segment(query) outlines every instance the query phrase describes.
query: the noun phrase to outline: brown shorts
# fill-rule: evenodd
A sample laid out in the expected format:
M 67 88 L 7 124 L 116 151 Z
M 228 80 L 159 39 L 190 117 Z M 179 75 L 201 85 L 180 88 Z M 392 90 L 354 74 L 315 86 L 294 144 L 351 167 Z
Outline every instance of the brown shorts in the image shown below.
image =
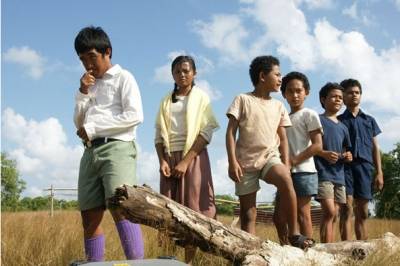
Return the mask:
M 319 199 L 334 199 L 335 202 L 342 204 L 346 203 L 346 195 L 345 186 L 343 185 L 333 183 L 330 181 L 323 181 L 318 183 L 318 194 L 316 198 Z

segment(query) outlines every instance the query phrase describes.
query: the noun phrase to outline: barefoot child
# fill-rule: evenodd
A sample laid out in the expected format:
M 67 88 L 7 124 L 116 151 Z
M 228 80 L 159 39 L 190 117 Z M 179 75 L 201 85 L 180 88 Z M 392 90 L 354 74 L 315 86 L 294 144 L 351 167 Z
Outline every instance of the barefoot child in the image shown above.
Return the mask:
M 304 74 L 297 72 L 291 72 L 283 78 L 281 88 L 282 94 L 290 106 L 290 119 L 293 126 L 286 129 L 289 145 L 289 149 L 291 172 L 293 183 L 297 198 L 298 219 L 301 233 L 311 239 L 312 233 L 311 207 L 310 202 L 312 197 L 317 195 L 318 189 L 318 177 L 313 158 L 316 154 L 322 150 L 322 126 L 318 114 L 313 110 L 304 107 L 304 101 L 309 94 L 310 88 L 309 82 L 307 78 Z
M 216 218 L 216 209 L 210 163 L 206 146 L 210 143 L 213 133 L 219 126 L 213 113 L 209 98 L 206 93 L 193 84 L 196 73 L 195 61 L 189 56 L 178 56 L 172 63 L 172 75 L 175 82 L 174 89 L 161 102 L 157 118 L 155 144 L 160 166 L 160 193 L 190 208 L 211 218 Z M 191 263 L 196 251 L 195 247 L 185 246 L 185 263 Z
M 242 230 L 255 234 L 256 209 L 256 193 L 260 189 L 259 179 L 276 186 L 282 198 L 281 203 L 285 221 L 288 226 L 290 243 L 294 246 L 306 249 L 309 245 L 307 238 L 299 234 L 299 230 L 297 222 L 297 205 L 296 198 L 288 167 L 284 165 L 288 163 L 288 148 L 285 127 L 291 126 L 290 120 L 283 103 L 271 97 L 270 93 L 279 91 L 281 83 L 281 76 L 278 59 L 271 56 L 258 56 L 251 62 L 249 73 L 254 87 L 253 91 L 237 95 L 226 113 L 229 119 L 226 135 L 226 143 L 229 162 L 229 176 L 235 182 L 236 192 L 240 201 L 240 217 Z M 236 142 L 236 134 L 239 129 L 239 135 Z
M 352 154 L 347 150 L 351 145 L 348 131 L 345 125 L 340 122 L 337 118 L 337 112 L 341 109 L 343 102 L 343 89 L 338 83 L 328 83 L 321 88 L 319 94 L 320 102 L 325 111 L 320 117 L 323 129 L 323 150 L 319 152 L 315 159 L 316 167 L 318 171 L 318 194 L 317 198 L 321 204 L 323 215 L 320 226 L 320 237 L 322 243 L 329 243 L 334 241 L 334 227 L 339 207 L 346 203 L 345 181 L 344 172 L 344 163 L 352 160 Z

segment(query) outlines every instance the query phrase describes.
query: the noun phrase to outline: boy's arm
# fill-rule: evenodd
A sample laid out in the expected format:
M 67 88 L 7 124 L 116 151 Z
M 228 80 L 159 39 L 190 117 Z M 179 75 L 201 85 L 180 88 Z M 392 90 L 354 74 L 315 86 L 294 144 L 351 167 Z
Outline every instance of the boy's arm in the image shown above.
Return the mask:
M 85 115 L 87 110 L 89 106 L 90 99 L 89 95 L 81 94 L 83 93 L 78 92 L 75 98 L 74 118 L 74 123 L 76 127 L 78 130 L 83 127 Z
M 376 189 L 380 190 L 382 189 L 384 184 L 384 180 L 383 173 L 381 165 L 381 156 L 380 154 L 378 142 L 376 137 L 373 137 L 373 159 L 376 172 L 375 181 L 374 179 L 375 187 Z
M 340 154 L 333 151 L 323 150 L 323 149 L 318 152 L 317 153 L 316 155 L 324 159 L 330 163 L 331 164 L 335 164 L 338 160 L 340 158 Z
M 85 72 L 81 78 L 80 81 L 80 88 L 79 86 L 78 92 L 75 98 L 75 99 L 74 122 L 76 127 L 78 130 L 77 134 L 80 136 L 79 132 L 80 131 L 84 130 L 82 129 L 86 112 L 89 106 L 90 99 L 89 92 L 89 88 L 95 84 L 95 79 L 93 75 L 91 70 L 90 70 L 86 72 Z
M 289 152 L 289 148 L 288 141 L 285 128 L 284 126 L 279 126 L 277 132 L 280 139 L 280 144 L 279 149 L 281 156 L 282 163 L 285 164 L 290 170 Z
M 229 120 L 226 133 L 226 148 L 228 157 L 229 167 L 229 171 L 228 169 L 229 176 L 232 180 L 236 182 L 240 182 L 241 177 L 243 176 L 243 172 L 242 168 L 236 158 L 236 135 L 239 124 L 239 123 L 236 119 L 236 118 L 231 115 L 228 115 L 229 119 Z
M 297 165 L 309 158 L 314 156 L 318 154 L 322 149 L 322 136 L 321 131 L 322 130 L 318 129 L 309 132 L 310 139 L 312 144 L 303 151 L 290 159 L 290 163 L 292 167 Z

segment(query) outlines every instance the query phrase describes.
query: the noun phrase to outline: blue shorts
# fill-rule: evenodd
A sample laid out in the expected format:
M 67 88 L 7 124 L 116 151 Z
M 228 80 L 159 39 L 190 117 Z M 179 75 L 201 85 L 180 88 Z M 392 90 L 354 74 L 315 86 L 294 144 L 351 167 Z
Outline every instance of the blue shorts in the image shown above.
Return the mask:
M 351 195 L 355 198 L 372 200 L 373 184 L 373 172 L 374 168 L 372 164 L 368 162 L 363 160 L 359 160 L 355 159 L 354 161 L 349 164 L 345 164 L 345 171 L 346 193 L 347 195 Z
M 291 176 L 292 174 L 293 185 L 297 196 L 300 197 L 314 196 L 317 195 L 318 191 L 318 177 L 317 173 L 301 172 L 297 173 L 292 173 Z

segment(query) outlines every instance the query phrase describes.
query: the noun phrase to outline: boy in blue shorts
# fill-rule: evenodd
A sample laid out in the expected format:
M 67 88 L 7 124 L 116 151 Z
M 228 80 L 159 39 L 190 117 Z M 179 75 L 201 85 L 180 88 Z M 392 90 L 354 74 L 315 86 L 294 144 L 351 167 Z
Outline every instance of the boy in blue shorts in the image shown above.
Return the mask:
M 311 201 L 312 197 L 317 195 L 318 189 L 318 177 L 313 158 L 316 154 L 322 150 L 322 126 L 318 114 L 313 110 L 304 107 L 304 102 L 310 91 L 310 87 L 308 79 L 305 75 L 299 72 L 291 72 L 283 78 L 281 89 L 282 94 L 290 106 L 291 111 L 289 115 L 293 126 L 286 129 L 289 145 L 289 149 L 291 172 L 293 183 L 297 198 L 298 219 L 300 226 L 300 233 L 312 239 Z
M 281 76 L 278 59 L 271 56 L 259 56 L 252 61 L 249 72 L 254 87 L 253 91 L 237 95 L 226 113 L 229 119 L 226 135 L 226 143 L 229 162 L 229 176 L 235 182 L 236 192 L 240 201 L 240 217 L 242 230 L 255 234 L 256 209 L 256 193 L 260 189 L 259 179 L 276 186 L 281 197 L 282 217 L 284 224 L 288 224 L 288 242 L 294 246 L 305 249 L 313 244 L 305 236 L 300 235 L 297 220 L 297 202 L 288 166 L 288 147 L 285 128 L 291 125 L 287 112 L 282 102 L 272 98 L 270 93 L 279 91 L 281 83 Z M 236 142 L 236 134 L 239 129 L 239 136 Z
M 80 79 L 80 85 L 75 100 L 74 122 L 77 129 L 77 134 L 84 144 L 85 148 L 80 164 L 78 187 L 78 201 L 81 212 L 84 235 L 85 252 L 87 261 L 104 261 L 105 238 L 103 231 L 100 225 L 106 208 L 106 200 L 114 194 L 116 188 L 124 184 L 134 185 L 136 176 L 136 151 L 135 140 L 136 128 L 143 120 L 142 104 L 138 86 L 132 74 L 117 65 L 111 65 L 112 47 L 108 35 L 99 27 L 86 27 L 79 32 L 75 39 L 75 49 L 86 71 Z M 127 259 L 142 259 L 144 254 L 142 235 L 140 226 L 127 220 L 124 215 L 116 210 L 110 210 L 118 231 L 123 249 Z
M 323 150 L 319 152 L 315 158 L 315 162 L 318 173 L 318 193 L 317 198 L 321 204 L 323 215 L 320 226 L 320 238 L 322 243 L 329 243 L 334 241 L 334 227 L 339 207 L 346 203 L 345 181 L 344 168 L 344 163 L 352 161 L 352 154 L 347 150 L 351 145 L 348 131 L 345 125 L 340 122 L 337 118 L 337 112 L 341 109 L 343 102 L 343 89 L 338 83 L 328 83 L 321 88 L 319 94 L 320 102 L 325 111 L 324 113 L 320 115 L 320 119 L 323 129 Z
M 342 240 L 350 240 L 351 236 L 351 221 L 353 214 L 353 200 L 354 198 L 355 210 L 354 214 L 355 218 L 354 224 L 356 237 L 359 240 L 366 240 L 368 237 L 366 225 L 366 221 L 368 217 L 368 203 L 372 198 L 372 187 L 374 183 L 376 189 L 381 190 L 384 182 L 377 136 L 381 131 L 374 118 L 364 113 L 360 108 L 362 89 L 360 82 L 354 79 L 346 79 L 340 83 L 344 90 L 344 102 L 347 108 L 338 118 L 349 130 L 352 147 L 353 161 L 345 167 L 346 177 L 346 183 L 347 205 L 341 210 L 340 219 L 341 236 Z M 376 172 L 373 178 L 373 173 L 374 167 Z

